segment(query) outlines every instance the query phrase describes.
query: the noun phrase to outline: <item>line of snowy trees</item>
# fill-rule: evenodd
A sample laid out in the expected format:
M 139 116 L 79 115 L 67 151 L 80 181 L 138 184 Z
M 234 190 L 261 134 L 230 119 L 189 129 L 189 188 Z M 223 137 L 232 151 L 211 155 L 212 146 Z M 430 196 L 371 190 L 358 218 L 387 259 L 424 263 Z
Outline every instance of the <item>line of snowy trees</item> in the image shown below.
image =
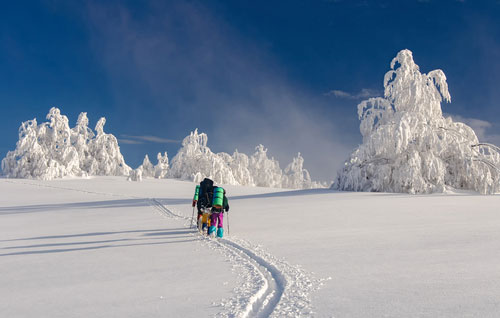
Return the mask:
M 268 158 L 266 149 L 261 145 L 257 146 L 253 155 L 249 156 L 236 150 L 232 155 L 223 152 L 214 154 L 207 145 L 208 139 L 206 133 L 200 133 L 196 130 L 183 140 L 181 148 L 173 159 L 169 167 L 167 154 L 158 154 L 158 164 L 153 166 L 146 154 L 143 164 L 130 173 L 129 180 L 140 180 L 144 177 L 163 177 L 174 178 L 199 182 L 206 177 L 213 179 L 216 183 L 225 184 L 283 188 L 310 188 L 323 186 L 311 180 L 309 173 L 303 166 L 304 160 L 299 153 L 283 171 L 280 167 L 278 161 L 273 158 Z
M 486 143 L 480 143 L 474 131 L 469 126 L 442 116 L 441 101 L 451 101 L 445 74 L 439 69 L 423 75 L 413 60 L 412 51 L 402 49 L 392 61 L 390 67 L 384 78 L 384 97 L 371 98 L 358 104 L 358 112 L 363 143 L 352 153 L 339 173 L 333 187 L 340 190 L 419 193 L 443 192 L 448 187 L 471 190 L 485 194 L 500 192 L 500 148 Z M 71 176 L 105 175 L 128 176 L 129 180 L 140 180 L 144 177 L 167 178 L 176 178 L 198 182 L 207 176 L 217 183 L 225 184 L 288 188 L 310 188 L 323 186 L 312 181 L 307 170 L 303 168 L 304 161 L 300 154 L 282 171 L 276 159 L 267 157 L 267 150 L 260 144 L 251 156 L 235 151 L 232 155 L 225 153 L 213 153 L 207 145 L 207 135 L 196 130 L 184 139 L 181 148 L 169 164 L 167 153 L 157 155 L 158 164 L 153 165 L 147 155 L 141 166 L 134 170 L 126 165 L 115 137 L 104 132 L 105 118 L 100 118 L 93 132 L 89 127 L 86 113 L 81 113 L 74 128 L 69 127 L 68 118 L 60 113 L 60 109 L 52 108 L 47 116 L 48 122 L 39 125 L 35 119 L 23 122 L 19 130 L 19 139 L 15 151 L 10 151 L 2 161 L 3 175 L 12 178 L 50 179 Z
M 9 151 L 2 161 L 2 171 L 7 178 L 27 178 L 48 180 L 68 176 L 113 175 L 113 176 L 128 175 L 131 169 L 125 162 L 119 148 L 117 139 L 112 134 L 106 134 L 103 129 L 106 121 L 104 117 L 99 120 L 95 128 L 95 133 L 88 126 L 89 121 L 85 112 L 80 113 L 75 128 L 69 128 L 68 118 L 60 113 L 58 108 L 52 107 L 46 117 L 49 122 L 38 124 L 36 119 L 24 121 L 19 129 L 19 138 L 15 151 Z
M 88 126 L 89 122 L 86 113 L 80 113 L 75 128 L 70 128 L 68 118 L 60 113 L 58 108 L 52 107 L 46 117 L 48 121 L 40 124 L 34 119 L 22 123 L 19 129 L 19 138 L 14 151 L 9 151 L 2 161 L 2 170 L 5 177 L 12 178 L 27 178 L 47 180 L 69 176 L 77 176 L 81 177 L 98 175 L 109 176 L 128 176 L 129 180 L 140 181 L 143 177 L 166 178 L 176 178 L 198 182 L 207 177 L 212 178 L 215 182 L 224 184 L 287 188 L 311 188 L 323 185 L 311 181 L 308 171 L 303 168 L 304 159 L 299 154 L 284 170 L 280 169 L 278 161 L 267 157 L 267 151 L 261 144 L 256 148 L 256 152 L 250 157 L 236 150 L 232 156 L 226 153 L 213 153 L 207 145 L 207 135 L 196 130 L 184 139 L 180 150 L 169 165 L 169 160 L 166 152 L 157 156 L 157 164 L 153 165 L 146 154 L 142 165 L 133 171 L 125 162 L 115 136 L 104 132 L 105 117 L 98 121 L 94 132 Z
M 353 152 L 338 175 L 334 187 L 341 190 L 421 193 L 442 192 L 448 187 L 471 190 L 485 194 L 498 192 L 500 187 L 500 178 L 499 173 L 500 161 L 499 148 L 493 145 L 479 142 L 475 132 L 468 126 L 459 122 L 453 122 L 451 118 L 444 118 L 441 109 L 441 101 L 451 101 L 445 75 L 442 70 L 435 70 L 425 74 L 420 73 L 418 65 L 414 63 L 412 51 L 402 49 L 392 61 L 390 67 L 384 78 L 384 97 L 371 98 L 358 104 L 358 112 L 363 143 Z

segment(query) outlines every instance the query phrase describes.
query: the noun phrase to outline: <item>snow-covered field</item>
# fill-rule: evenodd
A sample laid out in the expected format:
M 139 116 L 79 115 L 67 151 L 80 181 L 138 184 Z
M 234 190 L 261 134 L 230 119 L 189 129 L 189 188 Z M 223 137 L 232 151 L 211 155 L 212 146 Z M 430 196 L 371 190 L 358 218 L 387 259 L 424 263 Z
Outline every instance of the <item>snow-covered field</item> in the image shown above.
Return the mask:
M 498 317 L 500 312 L 500 195 L 485 196 L 468 193 L 454 193 L 429 195 L 335 192 L 326 189 L 294 190 L 226 186 L 230 207 L 229 218 L 226 222 L 226 237 L 222 240 L 203 238 L 190 228 L 194 183 L 164 179 L 146 179 L 142 182 L 127 182 L 124 177 L 98 177 L 89 179 L 72 179 L 45 181 L 0 178 L 0 317 L 266 317 L 270 315 L 279 317 Z

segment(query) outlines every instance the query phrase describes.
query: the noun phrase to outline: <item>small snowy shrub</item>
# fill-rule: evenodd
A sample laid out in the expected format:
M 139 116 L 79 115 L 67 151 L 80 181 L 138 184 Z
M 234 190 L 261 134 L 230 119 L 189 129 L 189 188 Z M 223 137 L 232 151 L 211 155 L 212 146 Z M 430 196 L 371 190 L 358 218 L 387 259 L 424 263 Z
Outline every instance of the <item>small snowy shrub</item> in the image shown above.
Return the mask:
M 126 165 L 120 152 L 117 140 L 113 135 L 104 133 L 103 128 L 106 119 L 101 118 L 96 126 L 97 136 L 88 127 L 88 121 L 86 113 L 81 113 L 74 128 L 70 129 L 67 116 L 61 115 L 59 108 L 52 107 L 47 116 L 48 122 L 38 125 L 36 119 L 24 122 L 19 129 L 19 138 L 14 151 L 9 151 L 2 161 L 2 171 L 5 176 L 11 178 L 53 179 L 68 176 L 106 175 L 128 175 L 130 168 Z
M 391 69 L 384 77 L 385 97 L 371 98 L 358 104 L 358 112 L 363 143 L 353 152 L 338 175 L 334 187 L 342 190 L 357 191 L 374 191 L 420 193 L 443 192 L 447 186 L 459 189 L 473 190 L 482 193 L 493 193 L 499 191 L 499 174 L 500 158 L 497 146 L 479 143 L 474 131 L 466 125 L 443 117 L 441 107 L 441 100 L 450 101 L 445 74 L 440 70 L 435 70 L 425 74 L 420 73 L 418 65 L 414 63 L 411 50 L 401 50 L 391 62 Z

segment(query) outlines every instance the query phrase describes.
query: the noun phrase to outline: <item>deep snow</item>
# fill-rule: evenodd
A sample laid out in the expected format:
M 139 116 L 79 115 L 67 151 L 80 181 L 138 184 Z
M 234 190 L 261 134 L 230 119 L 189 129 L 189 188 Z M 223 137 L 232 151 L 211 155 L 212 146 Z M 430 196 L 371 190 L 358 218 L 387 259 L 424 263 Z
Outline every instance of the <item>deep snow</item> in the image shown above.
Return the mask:
M 87 179 L 68 179 L 49 181 L 0 179 L 0 317 L 170 317 L 245 316 L 267 316 L 270 309 L 248 308 L 248 304 L 268 285 L 267 293 L 275 316 L 358 317 L 497 317 L 500 310 L 500 238 L 499 195 L 483 196 L 465 192 L 427 195 L 337 192 L 325 189 L 295 190 L 226 186 L 230 205 L 229 220 L 230 231 L 225 240 L 206 240 L 188 228 L 192 214 L 191 201 L 195 184 L 185 181 L 146 179 L 140 183 L 126 181 L 121 177 L 98 177 Z

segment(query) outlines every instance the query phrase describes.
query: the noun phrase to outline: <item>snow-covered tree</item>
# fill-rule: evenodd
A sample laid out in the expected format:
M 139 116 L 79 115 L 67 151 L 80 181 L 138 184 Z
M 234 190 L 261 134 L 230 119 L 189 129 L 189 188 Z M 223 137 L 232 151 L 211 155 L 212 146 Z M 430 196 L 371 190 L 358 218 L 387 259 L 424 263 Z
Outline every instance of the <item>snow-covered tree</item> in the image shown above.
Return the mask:
M 213 153 L 207 145 L 208 138 L 205 133 L 198 133 L 197 129 L 189 135 L 184 138 L 181 148 L 171 162 L 171 166 L 167 175 L 171 178 L 177 178 L 199 182 L 206 177 L 213 179 L 216 183 L 229 184 L 237 184 L 232 172 L 223 157 Z
M 52 107 L 47 116 L 48 122 L 38 125 L 36 119 L 24 122 L 19 129 L 19 138 L 14 151 L 9 151 L 2 161 L 2 170 L 5 176 L 12 178 L 23 178 L 46 179 L 60 178 L 66 176 L 105 175 L 128 175 L 130 168 L 126 165 L 120 152 L 116 138 L 112 135 L 104 133 L 103 128 L 105 120 L 101 119 L 96 128 L 97 136 L 88 128 L 88 121 L 86 113 L 81 113 L 78 119 L 76 127 L 70 129 L 67 117 L 61 114 L 58 108 Z
M 157 165 L 154 166 L 154 177 L 157 178 L 165 178 L 167 175 L 169 167 L 169 162 L 167 154 L 165 151 L 163 157 L 160 152 L 157 155 Z
M 169 163 L 167 153 L 166 151 L 162 156 L 160 152 L 157 155 L 157 163 L 154 167 L 149 158 L 147 154 L 146 154 L 142 164 L 136 169 L 132 171 L 128 179 L 130 181 L 142 181 L 142 177 L 166 178 L 169 168 Z
M 154 167 L 152 163 L 151 163 L 147 154 L 146 154 L 142 164 L 137 168 L 142 170 L 142 177 L 154 177 Z
M 2 161 L 2 170 L 5 176 L 9 178 L 33 178 L 46 179 L 45 174 L 49 167 L 49 162 L 46 156 L 46 152 L 45 145 L 38 141 L 38 135 L 39 127 L 35 118 L 22 123 L 19 129 L 19 140 L 16 149 L 8 152 L 6 157 Z
M 297 157 L 293 158 L 293 161 L 285 168 L 282 180 L 282 186 L 285 188 L 306 189 L 316 187 L 318 186 L 312 182 L 309 172 L 303 168 L 304 160 L 299 151 Z
M 262 145 L 258 145 L 255 149 L 255 153 L 250 157 L 249 168 L 250 173 L 254 180 L 256 186 L 267 187 L 271 187 L 282 188 L 282 177 L 283 173 L 279 166 L 279 162 L 273 158 L 267 158 L 267 149 Z
M 95 136 L 94 132 L 88 127 L 89 122 L 86 111 L 79 114 L 76 126 L 72 129 L 71 142 L 75 148 L 78 154 L 80 161 L 80 167 L 85 173 L 90 171 L 90 167 L 92 163 L 92 155 L 89 149 L 89 145 L 91 141 Z
M 249 159 L 247 155 L 243 153 L 238 152 L 236 149 L 229 161 L 228 162 L 229 166 L 237 182 L 242 185 L 254 186 L 254 180 L 249 170 Z
M 47 118 L 50 122 L 37 125 L 36 119 L 30 120 L 21 124 L 19 131 L 19 140 L 14 151 L 9 151 L 6 156 L 2 161 L 2 169 L 5 176 L 12 178 L 27 178 L 46 179 L 59 178 L 68 175 L 81 175 L 80 163 L 77 150 L 71 144 L 71 130 L 69 127 L 67 116 L 61 115 L 59 109 L 52 107 L 48 113 Z
M 418 65 L 414 63 L 412 51 L 402 49 L 392 61 L 390 67 L 384 78 L 384 97 L 371 98 L 358 104 L 358 112 L 363 143 L 351 155 L 338 175 L 334 187 L 344 190 L 420 193 L 441 192 L 447 187 L 473 190 L 483 193 L 492 193 L 499 191 L 499 173 L 500 161 L 498 148 L 492 145 L 480 143 L 473 130 L 466 125 L 443 117 L 440 102 L 451 100 L 444 73 L 440 70 L 435 70 L 425 74 L 420 73 Z
M 130 171 L 128 178 L 127 176 L 127 181 L 134 181 L 141 182 L 142 180 L 142 170 L 140 167 L 136 169 Z
M 104 127 L 106 120 L 103 116 L 97 123 L 95 129 L 96 133 L 95 137 L 90 141 L 89 148 L 92 160 L 89 173 L 91 175 L 115 175 L 113 176 L 127 175 L 130 173 L 131 169 L 125 162 L 119 148 L 118 142 L 115 136 L 104 132 Z
M 60 177 L 67 175 L 80 175 L 81 173 L 79 157 L 76 148 L 72 146 L 71 139 L 72 132 L 69 126 L 69 122 L 67 117 L 61 114 L 59 109 L 55 107 L 51 108 L 46 118 L 51 122 L 47 125 L 42 125 L 39 131 L 38 138 L 43 143 L 48 155 L 47 157 L 53 161 L 49 165 L 49 170 L 53 170 L 48 174 Z

